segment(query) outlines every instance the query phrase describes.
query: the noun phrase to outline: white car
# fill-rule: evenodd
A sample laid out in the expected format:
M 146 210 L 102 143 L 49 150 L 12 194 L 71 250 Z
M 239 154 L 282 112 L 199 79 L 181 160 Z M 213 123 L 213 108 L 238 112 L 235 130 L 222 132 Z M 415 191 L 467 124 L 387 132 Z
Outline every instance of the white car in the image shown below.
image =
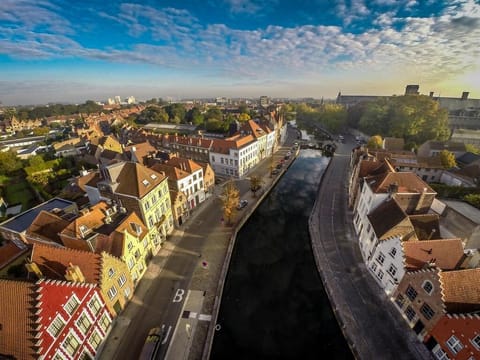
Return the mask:
M 237 206 L 238 211 L 239 210 L 242 209 L 248 205 L 248 201 L 246 200 L 240 200 L 240 201 Z

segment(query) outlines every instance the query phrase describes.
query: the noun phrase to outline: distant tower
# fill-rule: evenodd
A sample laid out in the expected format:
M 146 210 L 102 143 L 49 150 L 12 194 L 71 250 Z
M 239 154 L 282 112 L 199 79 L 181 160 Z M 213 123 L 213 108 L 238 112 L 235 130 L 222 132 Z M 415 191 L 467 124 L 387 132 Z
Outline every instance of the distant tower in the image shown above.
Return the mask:
M 114 97 L 115 101 L 116 104 L 120 104 L 121 102 L 121 97 L 120 96 L 116 96 Z
M 270 100 L 268 96 L 260 96 L 260 104 L 262 107 L 266 107 L 270 104 Z
M 408 85 L 406 86 L 405 95 L 418 95 L 419 93 L 419 85 Z

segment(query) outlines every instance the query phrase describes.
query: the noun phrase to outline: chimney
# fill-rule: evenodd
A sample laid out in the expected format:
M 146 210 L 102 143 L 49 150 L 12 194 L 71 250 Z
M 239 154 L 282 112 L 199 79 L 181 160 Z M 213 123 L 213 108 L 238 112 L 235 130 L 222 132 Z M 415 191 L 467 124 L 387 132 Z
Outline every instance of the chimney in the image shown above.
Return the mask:
M 433 97 L 434 93 L 432 90 L 429 94 L 430 97 Z
M 74 265 L 70 262 L 69 265 L 66 270 L 65 278 L 69 281 L 76 282 L 85 282 L 85 278 L 82 272 L 78 266 L 79 265 Z
M 466 91 L 462 92 L 462 95 L 461 100 L 467 100 L 468 98 L 469 92 L 464 92 Z
M 134 146 L 132 146 L 131 150 L 132 152 L 136 152 L 136 147 Z
M 417 204 L 415 208 L 415 211 L 419 211 L 423 206 L 424 201 L 426 196 L 427 189 L 425 186 L 422 191 L 418 200 Z

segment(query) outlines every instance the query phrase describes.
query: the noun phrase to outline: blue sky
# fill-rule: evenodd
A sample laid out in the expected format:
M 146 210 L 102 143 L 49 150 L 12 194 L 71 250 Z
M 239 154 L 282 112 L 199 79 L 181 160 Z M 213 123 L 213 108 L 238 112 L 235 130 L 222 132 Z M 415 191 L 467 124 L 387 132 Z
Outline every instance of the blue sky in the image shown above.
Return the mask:
M 128 1 L 0 0 L 0 100 L 5 105 L 56 102 L 82 102 L 88 99 L 101 100 L 118 95 L 123 98 L 132 95 L 140 99 L 157 97 L 177 99 L 191 97 L 256 97 L 260 96 L 334 98 L 339 91 L 345 94 L 402 94 L 406 84 L 419 84 L 421 93 L 433 91 L 441 96 L 460 96 L 462 91 L 469 91 L 471 97 L 480 98 L 480 0 L 439 0 L 278 0 Z

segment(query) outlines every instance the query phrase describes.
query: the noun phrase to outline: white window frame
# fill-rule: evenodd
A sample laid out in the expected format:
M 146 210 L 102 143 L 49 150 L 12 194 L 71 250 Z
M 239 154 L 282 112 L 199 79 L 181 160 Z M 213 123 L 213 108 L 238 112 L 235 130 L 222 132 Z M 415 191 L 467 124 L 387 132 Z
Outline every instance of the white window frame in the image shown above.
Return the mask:
M 470 341 L 475 348 L 480 351 L 480 334 L 477 334 L 475 337 L 470 340 Z
M 73 315 L 80 305 L 80 301 L 75 294 L 72 294 L 72 295 L 68 300 L 63 307 L 63 308 L 69 315 Z
M 64 330 L 67 323 L 67 321 L 60 315 L 62 314 L 57 314 L 57 315 L 52 321 L 48 327 L 47 330 L 50 335 L 54 338 L 57 338 L 60 333 Z M 57 326 L 57 321 L 60 322 L 62 322 L 62 326 Z M 58 327 L 58 331 L 54 331 L 54 329 L 57 329 Z
M 108 291 L 107 290 L 107 294 L 110 300 L 113 300 L 118 293 L 118 291 L 115 286 L 116 285 L 112 285 Z
M 69 356 L 74 357 L 76 353 L 82 346 L 82 342 L 71 328 L 68 333 L 65 337 L 63 341 L 61 346 L 62 348 Z M 68 350 L 68 345 L 66 345 L 67 340 L 69 339 L 72 338 L 76 340 L 78 344 L 79 345 L 75 348 L 73 353 L 70 353 Z
M 455 355 L 462 350 L 464 346 L 460 340 L 454 335 L 452 335 L 446 342 L 447 345 L 450 351 Z
M 94 322 L 88 314 L 87 312 L 83 311 L 77 319 L 75 323 L 76 323 L 76 326 L 80 331 L 83 335 L 86 335 L 90 329 Z M 81 320 L 83 316 L 86 318 L 89 323 L 85 330 L 84 328 L 83 330 L 83 324 L 81 321 Z
M 126 282 L 127 282 L 126 276 L 123 272 L 120 277 L 117 280 L 119 286 L 121 289 Z
M 91 312 L 96 316 L 97 316 L 102 309 L 103 308 L 102 301 L 101 301 L 96 293 L 94 293 L 94 294 L 87 304 L 88 307 Z
M 98 348 L 103 340 L 103 338 L 99 331 L 95 328 L 92 332 L 88 340 L 88 342 L 96 351 Z M 94 339 L 95 335 L 98 336 L 99 342 L 97 345 L 95 343 L 93 339 Z

